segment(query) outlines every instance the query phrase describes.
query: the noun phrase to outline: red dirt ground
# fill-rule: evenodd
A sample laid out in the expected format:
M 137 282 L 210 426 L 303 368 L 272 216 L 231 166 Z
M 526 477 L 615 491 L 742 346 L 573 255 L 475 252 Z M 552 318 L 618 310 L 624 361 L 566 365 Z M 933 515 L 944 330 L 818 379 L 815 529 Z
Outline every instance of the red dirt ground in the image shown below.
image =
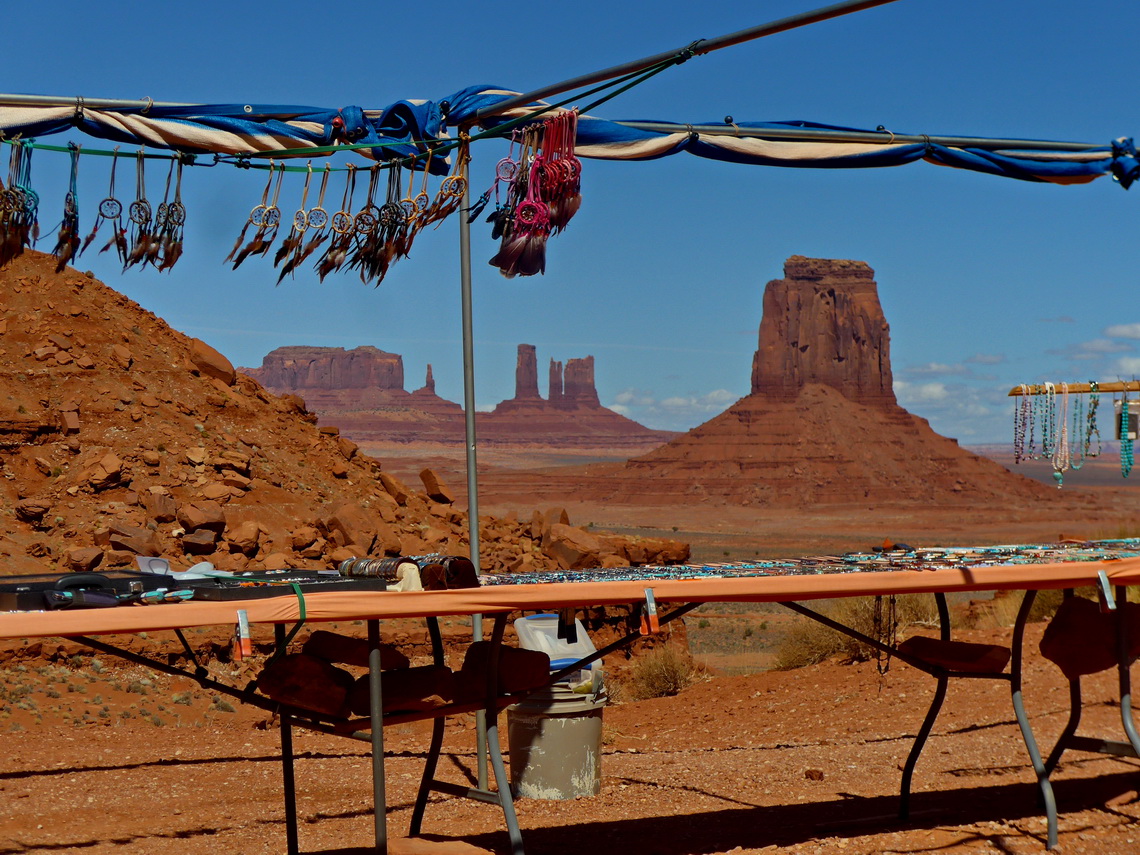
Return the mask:
M 828 663 L 802 670 L 706 679 L 678 696 L 612 706 L 605 710 L 602 794 L 564 802 L 519 800 L 518 815 L 530 853 L 626 852 L 641 855 L 778 852 L 833 853 L 1041 852 L 1045 823 L 1035 801 L 1035 787 L 1004 685 L 972 681 L 955 682 L 915 776 L 912 820 L 896 821 L 898 772 L 934 687 L 931 678 L 897 663 L 880 679 L 874 663 Z M 261 710 L 238 706 L 233 712 L 185 679 L 164 677 L 99 658 L 8 660 L 1 670 L 7 695 L 0 719 L 8 747 L 0 761 L 0 853 L 281 853 L 285 849 L 278 733 Z M 366 744 L 300 731 L 295 735 L 301 851 L 346 854 L 370 851 L 372 836 L 370 770 Z M 1130 853 L 1140 849 L 1140 762 L 1072 753 L 1055 776 L 1064 853 Z M 386 729 L 390 835 L 405 836 L 427 739 L 425 723 Z M 429 805 L 424 831 L 496 852 L 508 852 L 500 814 L 488 805 L 438 798 Z M 1039 742 L 1048 751 L 1064 723 L 1068 693 L 1057 669 L 1033 654 L 1026 669 L 1026 702 Z M 1120 739 L 1119 706 L 1112 700 L 1116 675 L 1105 673 L 1087 679 L 1084 733 Z M 474 769 L 473 721 L 469 717 L 450 723 L 440 768 L 442 777 L 463 782 Z M 251 672 L 215 663 L 216 672 L 242 686 Z M 961 637 L 997 641 L 1002 631 L 973 631 Z M 1034 652 L 1043 625 L 1031 625 L 1026 649 Z

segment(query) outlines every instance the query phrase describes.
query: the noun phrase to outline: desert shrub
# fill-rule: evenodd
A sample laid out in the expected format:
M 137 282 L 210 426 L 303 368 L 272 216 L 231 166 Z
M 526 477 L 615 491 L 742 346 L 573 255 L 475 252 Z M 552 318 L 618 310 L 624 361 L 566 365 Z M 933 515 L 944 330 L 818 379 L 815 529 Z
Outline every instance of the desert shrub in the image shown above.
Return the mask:
M 774 668 L 778 670 L 788 670 L 819 663 L 838 656 L 854 661 L 864 661 L 875 656 L 875 649 L 855 639 L 807 618 L 795 624 L 787 634 L 778 651 Z M 859 597 L 816 602 L 812 607 L 826 616 L 871 637 L 876 637 L 875 597 Z M 895 617 L 897 628 L 918 625 L 937 624 L 937 608 L 933 597 L 924 595 L 904 595 L 896 598 Z M 883 599 L 881 612 L 882 630 L 888 629 L 889 610 L 886 598 Z
M 665 645 L 638 658 L 631 667 L 621 685 L 620 695 L 628 695 L 630 700 L 639 700 L 676 695 L 696 681 L 698 673 L 690 655 L 672 645 Z
M 975 602 L 970 614 L 968 627 L 986 629 L 1013 627 L 1022 603 L 1021 591 L 997 591 L 990 600 L 981 603 Z M 1029 622 L 1041 622 L 1051 618 L 1063 600 L 1063 591 L 1059 589 L 1040 590 L 1036 596 L 1028 617 Z M 1094 587 L 1077 588 L 1076 595 L 1095 600 L 1097 595 Z

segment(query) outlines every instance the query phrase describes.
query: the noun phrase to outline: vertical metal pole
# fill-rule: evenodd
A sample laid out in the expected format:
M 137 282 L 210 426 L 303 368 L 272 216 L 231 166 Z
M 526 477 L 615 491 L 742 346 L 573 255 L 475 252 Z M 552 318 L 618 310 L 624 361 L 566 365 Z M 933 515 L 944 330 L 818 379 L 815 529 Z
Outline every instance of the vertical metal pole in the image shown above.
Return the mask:
M 470 224 L 467 219 L 470 206 L 470 181 L 465 183 L 459 218 L 460 243 L 461 285 L 465 429 L 466 462 L 470 558 L 477 574 L 481 576 L 478 500 L 474 373 Z M 480 711 L 477 715 L 477 774 L 478 788 L 486 790 L 488 784 L 486 739 L 487 741 L 486 716 Z M 482 614 L 474 614 L 472 618 L 473 639 L 478 642 L 483 637 Z
M 289 713 L 283 711 L 280 715 L 280 736 L 282 755 L 283 791 L 287 850 L 287 855 L 298 855 L 299 849 L 294 766 L 294 753 L 292 735 L 292 721 Z M 275 643 L 279 648 L 284 642 L 285 634 L 284 625 L 274 624 Z
M 372 619 L 367 622 L 369 649 L 369 693 L 373 783 L 375 848 L 377 852 L 387 853 L 386 802 L 384 763 L 382 692 L 381 676 L 380 620 Z

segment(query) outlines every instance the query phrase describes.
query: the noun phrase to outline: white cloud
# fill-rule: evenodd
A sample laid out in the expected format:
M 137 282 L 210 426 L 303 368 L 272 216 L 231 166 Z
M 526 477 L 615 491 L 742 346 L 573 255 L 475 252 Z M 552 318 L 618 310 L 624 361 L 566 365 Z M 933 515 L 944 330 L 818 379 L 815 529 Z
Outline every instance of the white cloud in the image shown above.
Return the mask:
M 978 353 L 966 359 L 966 363 L 985 365 L 994 365 L 1003 364 L 1008 360 L 1004 354 L 988 354 Z
M 1080 343 L 1080 349 L 1088 353 L 1099 354 L 1116 353 L 1132 350 L 1132 346 L 1123 342 L 1117 342 L 1107 338 L 1099 338 Z
M 1131 376 L 1140 375 L 1140 357 L 1122 357 L 1117 362 L 1115 368 L 1116 373 L 1123 375 Z
M 1070 360 L 1084 361 L 1098 359 L 1110 354 L 1128 352 L 1134 350 L 1134 346 L 1126 342 L 1103 337 L 1068 345 L 1064 347 L 1046 350 L 1047 354 L 1065 357 Z
M 931 382 L 914 384 L 903 381 L 895 381 L 894 386 L 895 393 L 905 407 L 908 403 L 919 404 L 946 400 L 951 393 L 945 383 L 938 382 Z
M 675 395 L 658 400 L 651 391 L 628 389 L 616 393 L 612 403 L 605 405 L 616 412 L 651 428 L 671 430 L 688 430 L 720 413 L 737 400 L 737 396 L 727 390 L 719 389 L 699 395 Z
M 949 364 L 943 363 L 931 362 L 920 365 L 910 366 L 903 369 L 901 373 L 912 375 L 932 375 L 936 376 L 965 375 L 967 376 L 971 374 L 971 370 L 963 364 Z
M 1131 323 L 1127 324 L 1119 324 L 1110 326 L 1105 329 L 1103 335 L 1107 337 L 1118 338 L 1127 338 L 1140 339 L 1140 323 Z

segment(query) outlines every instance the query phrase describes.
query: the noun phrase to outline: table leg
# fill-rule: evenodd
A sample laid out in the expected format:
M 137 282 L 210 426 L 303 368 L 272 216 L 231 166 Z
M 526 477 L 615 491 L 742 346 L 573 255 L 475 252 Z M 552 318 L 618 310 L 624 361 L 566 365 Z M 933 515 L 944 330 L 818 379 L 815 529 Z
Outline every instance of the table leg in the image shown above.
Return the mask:
M 369 646 L 369 692 L 373 783 L 375 848 L 377 852 L 387 853 L 386 800 L 384 768 L 383 719 L 381 674 L 380 626 L 379 620 L 373 619 L 367 622 Z
M 1056 804 L 1048 773 L 1042 759 L 1024 707 L 1022 696 L 1022 668 L 1024 633 L 1029 614 L 1036 596 L 1036 591 L 1030 590 L 1025 593 L 1015 624 L 1012 642 L 1012 656 L 1010 676 L 1011 696 L 1016 718 L 1037 779 L 1041 797 L 1047 816 L 1047 845 L 1049 849 L 1055 848 L 1058 841 L 1058 824 Z
M 1133 718 L 1130 681 L 1130 667 L 1127 613 L 1127 588 L 1123 586 L 1116 586 L 1117 608 L 1116 612 L 1117 628 L 1117 646 L 1120 704 L 1122 723 L 1125 733 L 1134 752 L 1140 758 L 1140 738 Z
M 428 799 L 431 792 L 444 737 L 446 721 L 444 717 L 438 717 L 433 720 L 433 730 L 419 788 L 411 817 L 409 835 L 413 837 L 420 833 Z M 438 618 L 430 616 L 425 619 L 431 644 L 434 665 L 445 666 L 445 658 Z
M 934 698 L 912 746 L 904 766 L 900 788 L 899 819 L 906 820 L 909 816 L 910 791 L 913 773 L 918 760 L 939 713 L 947 692 L 949 678 L 946 674 L 937 675 L 937 684 Z
M 294 768 L 294 756 L 292 738 L 292 717 L 286 712 L 281 712 L 280 717 L 280 734 L 282 759 L 283 787 L 287 849 L 288 855 L 298 855 L 299 849 Z

